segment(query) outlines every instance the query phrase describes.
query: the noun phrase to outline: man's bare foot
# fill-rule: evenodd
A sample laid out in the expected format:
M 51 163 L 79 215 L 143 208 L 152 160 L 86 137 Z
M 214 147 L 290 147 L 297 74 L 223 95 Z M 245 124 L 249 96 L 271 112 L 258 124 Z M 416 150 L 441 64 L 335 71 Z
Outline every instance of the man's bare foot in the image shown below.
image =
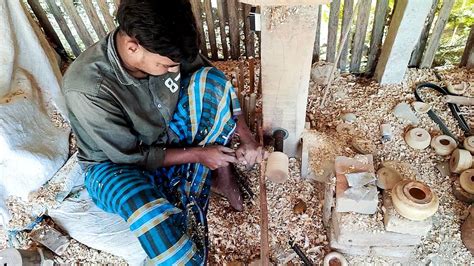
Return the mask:
M 237 179 L 234 172 L 234 167 L 231 163 L 228 167 L 222 167 L 212 171 L 212 182 L 211 191 L 217 194 L 226 198 L 233 209 L 237 211 L 243 211 L 243 199 Z

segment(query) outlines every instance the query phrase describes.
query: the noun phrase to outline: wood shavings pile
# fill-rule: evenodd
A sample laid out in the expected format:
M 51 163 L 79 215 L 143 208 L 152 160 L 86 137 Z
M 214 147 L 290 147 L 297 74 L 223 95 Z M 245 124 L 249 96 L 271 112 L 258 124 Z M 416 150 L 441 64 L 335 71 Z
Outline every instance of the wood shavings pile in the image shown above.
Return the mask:
M 322 184 L 300 179 L 300 162 L 293 158 L 290 161 L 290 179 L 283 184 L 274 184 L 267 181 L 267 199 L 269 215 L 269 237 L 271 260 L 275 263 L 291 262 L 298 263 L 299 259 L 287 243 L 291 238 L 300 247 L 313 262 L 322 261 L 323 254 L 327 252 L 327 245 L 326 232 L 322 224 Z M 227 263 L 249 263 L 259 257 L 260 253 L 259 205 L 258 188 L 259 169 L 256 167 L 250 171 L 243 171 L 243 167 L 239 169 L 240 174 L 248 178 L 252 190 L 256 195 L 252 200 L 246 199 L 244 212 L 233 212 L 226 201 L 215 197 L 211 197 L 208 219 L 211 245 L 210 258 L 210 263 L 220 265 Z M 306 211 L 298 214 L 294 212 L 294 207 L 300 199 L 306 203 Z

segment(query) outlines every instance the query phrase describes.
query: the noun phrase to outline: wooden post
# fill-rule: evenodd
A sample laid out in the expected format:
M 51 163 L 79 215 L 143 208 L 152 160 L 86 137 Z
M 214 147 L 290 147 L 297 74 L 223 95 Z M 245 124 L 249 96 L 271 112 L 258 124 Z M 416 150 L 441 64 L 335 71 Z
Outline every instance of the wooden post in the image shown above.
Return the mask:
M 265 7 L 263 12 L 262 43 L 262 93 L 264 128 L 267 134 L 272 134 L 273 130 L 280 127 L 288 130 L 289 136 L 284 145 L 284 152 L 289 156 L 300 156 L 297 152 L 300 137 L 304 129 L 309 82 L 313 47 L 313 43 L 305 41 L 315 39 L 315 31 L 317 7 L 313 6 L 299 7 L 299 14 L 287 17 L 285 23 L 279 23 L 270 29 L 266 26 L 271 24 L 270 7 Z
M 97 2 L 98 4 L 105 21 L 109 32 L 113 31 L 116 27 L 115 23 L 114 22 L 114 18 L 111 16 L 108 3 L 107 4 L 106 0 L 97 0 Z
M 328 33 L 327 50 L 326 61 L 334 63 L 335 61 L 337 36 L 338 26 L 339 16 L 340 4 L 340 0 L 334 0 L 330 5 L 330 14 L 328 28 Z
M 417 67 L 420 65 L 422 58 L 424 50 L 425 52 L 426 45 L 430 31 L 435 15 L 435 11 L 436 11 L 439 0 L 433 0 L 430 12 L 427 17 L 425 24 L 418 42 L 413 51 L 409 64 L 410 67 Z
M 256 93 L 252 93 L 250 94 L 249 105 L 249 126 L 252 131 L 255 131 L 255 126 L 256 120 L 255 122 L 256 115 L 255 117 L 256 111 L 257 95 Z
M 358 0 L 361 1 L 358 9 L 358 13 L 355 32 L 354 35 L 353 45 L 351 51 L 351 55 L 350 72 L 355 73 L 360 73 L 360 66 L 362 59 L 363 48 L 365 40 L 370 14 L 371 0 Z
M 255 39 L 253 33 L 250 29 L 250 23 L 248 17 L 250 13 L 251 6 L 246 4 L 241 4 L 242 8 L 242 12 L 241 12 L 244 25 L 245 48 L 246 52 L 246 56 L 247 58 L 254 57 L 255 55 Z
M 430 9 L 430 5 L 426 5 L 425 2 L 413 0 L 398 0 L 394 13 L 392 17 L 387 36 L 383 45 L 382 49 L 375 72 L 375 75 L 378 81 L 383 84 L 398 84 L 403 80 L 411 55 L 411 53 L 422 31 L 426 17 Z
M 389 1 L 387 0 L 377 0 L 375 12 L 375 17 L 372 30 L 370 48 L 368 57 L 367 68 L 367 72 L 372 73 L 375 69 L 376 64 L 376 60 L 380 53 L 381 46 L 383 35 L 386 20 Z
M 459 65 L 469 68 L 473 68 L 474 66 L 474 24 L 473 24 L 470 31 L 469 37 L 466 43 L 465 49 L 461 60 L 461 64 Z
M 316 32 L 315 37 L 313 53 L 313 58 L 312 62 L 316 62 L 320 60 L 320 40 L 321 26 L 321 22 L 322 8 L 320 4 L 318 8 L 317 19 Z
M 200 45 L 201 53 L 202 53 L 207 57 L 209 56 L 206 42 L 206 38 L 203 26 L 201 3 L 201 1 L 199 0 L 191 0 L 192 9 L 194 17 L 196 21 L 198 32 L 200 36 Z
M 344 0 L 344 5 L 343 18 L 341 34 L 340 40 L 341 42 L 343 38 L 343 34 L 346 30 L 348 28 L 352 26 L 350 23 L 350 18 L 352 14 L 353 10 L 353 6 L 354 0 Z M 346 42 L 342 47 L 341 55 L 339 61 L 339 67 L 341 71 L 345 71 L 347 67 L 348 60 L 348 52 L 349 42 Z
M 81 2 L 88 17 L 91 23 L 91 24 L 99 38 L 100 39 L 106 35 L 107 34 L 97 14 L 97 12 L 93 5 L 91 1 L 87 0 L 81 0 Z
M 217 11 L 219 19 L 219 24 L 221 41 L 222 45 L 224 61 L 229 59 L 229 50 L 227 42 L 227 35 L 225 30 L 228 14 L 227 16 L 226 1 L 224 0 L 217 0 Z
M 227 3 L 228 7 L 229 23 L 230 39 L 231 55 L 232 59 L 237 60 L 240 56 L 240 35 L 239 18 L 238 13 L 239 15 L 239 5 L 237 1 L 238 0 L 228 0 Z
M 249 77 L 250 93 L 256 92 L 255 91 L 255 59 L 253 58 L 249 58 L 248 62 L 249 64 L 248 68 L 249 70 Z
M 204 9 L 206 17 L 206 21 L 210 46 L 211 48 L 211 57 L 214 61 L 218 59 L 218 53 L 216 37 L 215 28 L 212 10 L 211 0 L 204 0 Z
M 74 55 L 78 57 L 81 52 L 81 50 L 78 44 L 69 28 L 65 19 L 61 12 L 60 8 L 57 6 L 54 0 L 46 0 L 46 2 L 50 10 L 59 26 L 71 49 Z
M 56 51 L 62 56 L 67 56 L 67 55 L 64 48 L 62 43 L 50 22 L 45 12 L 41 6 L 38 0 L 27 0 L 28 4 L 31 8 L 37 19 L 38 19 L 39 23 L 43 29 L 45 34 L 50 40 L 53 44 Z
M 82 19 L 79 15 L 73 3 L 73 0 L 61 0 L 61 4 L 62 3 L 67 15 L 68 15 L 73 25 L 85 46 L 85 48 L 87 48 L 93 44 L 94 42 L 84 23 Z
M 454 4 L 455 0 L 444 0 L 436 22 L 432 34 L 420 65 L 421 68 L 431 68 L 432 63 L 433 63 L 436 52 L 438 50 L 441 37 L 448 20 L 451 11 Z

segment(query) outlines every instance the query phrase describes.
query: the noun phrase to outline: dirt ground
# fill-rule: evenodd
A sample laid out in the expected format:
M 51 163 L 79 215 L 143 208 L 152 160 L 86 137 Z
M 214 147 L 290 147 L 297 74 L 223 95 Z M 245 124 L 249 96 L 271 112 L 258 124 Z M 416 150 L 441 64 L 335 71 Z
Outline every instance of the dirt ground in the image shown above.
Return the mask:
M 356 154 L 349 144 L 353 137 L 361 137 L 375 144 L 374 158 L 377 170 L 381 161 L 396 160 L 410 164 L 415 172 L 416 178 L 428 184 L 440 198 L 440 209 L 434 217 L 434 226 L 418 248 L 410 264 L 456 264 L 465 265 L 474 263 L 474 259 L 461 242 L 459 226 L 466 217 L 468 205 L 455 199 L 450 189 L 453 177 L 443 176 L 434 168 L 437 162 L 449 160 L 449 157 L 437 156 L 431 148 L 416 151 L 408 147 L 403 140 L 403 134 L 410 126 L 393 115 L 392 110 L 400 102 L 412 103 L 414 99 L 413 91 L 416 83 L 426 81 L 437 81 L 433 70 L 419 70 L 409 69 L 403 84 L 394 86 L 379 86 L 375 81 L 346 74 L 338 75 L 329 92 L 330 97 L 325 106 L 320 107 L 320 101 L 325 89 L 311 82 L 308 102 L 307 119 L 311 125 L 310 133 L 314 142 L 310 151 L 310 167 L 316 175 L 320 174 L 326 162 L 339 155 L 352 156 Z M 300 247 L 315 264 L 322 264 L 322 259 L 330 250 L 325 228 L 322 223 L 323 184 L 300 177 L 300 160 L 290 158 L 290 178 L 285 184 L 274 184 L 267 182 L 268 193 L 269 229 L 272 262 L 276 264 L 298 265 L 302 263 L 287 243 L 291 238 Z M 259 259 L 259 218 L 258 181 L 259 169 L 256 167 L 248 172 L 239 167 L 239 172 L 248 179 L 250 187 L 257 196 L 251 199 L 245 198 L 245 211 L 238 213 L 232 211 L 225 200 L 212 196 L 209 212 L 209 234 L 211 242 L 210 263 L 214 265 L 241 265 Z M 69 263 L 124 263 L 123 260 L 106 253 L 90 249 L 74 240 L 65 255 L 57 260 Z M 455 82 L 464 81 L 472 83 L 466 95 L 474 96 L 474 70 L 456 69 L 438 70 L 443 79 Z M 435 102 L 433 107 L 455 135 L 462 141 L 462 132 L 450 114 L 446 106 L 441 103 L 439 94 L 431 97 Z M 354 113 L 357 117 L 351 132 L 337 132 L 336 127 L 342 123 L 341 115 L 349 112 Z M 348 257 L 350 264 L 371 263 L 382 264 L 391 264 L 395 261 L 380 257 Z M 419 126 L 429 131 L 433 135 L 441 134 L 437 125 L 425 114 L 417 114 L 420 121 Z M 379 126 L 383 123 L 389 123 L 393 131 L 393 141 L 381 143 Z M 215 63 L 221 69 L 230 77 L 238 63 L 233 61 Z M 6 232 L 0 229 L 0 250 L 7 246 Z M 32 244 L 23 233 L 19 235 L 21 247 L 27 247 Z M 463 112 L 474 119 L 473 109 L 463 108 Z M 19 212 L 26 212 L 27 208 L 19 208 L 20 204 L 13 209 Z M 25 217 L 18 213 L 15 217 Z

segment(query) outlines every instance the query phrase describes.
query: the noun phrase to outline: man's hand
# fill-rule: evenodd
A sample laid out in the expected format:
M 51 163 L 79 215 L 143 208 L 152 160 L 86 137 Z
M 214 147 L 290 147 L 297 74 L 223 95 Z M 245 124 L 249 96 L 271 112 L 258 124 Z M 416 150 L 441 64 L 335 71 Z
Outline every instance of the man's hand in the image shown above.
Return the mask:
M 197 152 L 198 152 L 199 163 L 203 164 L 212 170 L 214 170 L 218 168 L 225 167 L 229 165 L 229 163 L 239 163 L 235 155 L 235 150 L 222 146 L 207 146 L 209 147 L 198 148 Z
M 241 143 L 239 147 L 236 151 L 235 153 L 238 160 L 238 161 L 247 166 L 247 169 L 251 168 L 256 163 L 260 163 L 262 160 L 267 158 L 268 156 L 267 152 L 264 151 L 262 146 L 261 146 L 252 138 L 246 139 L 242 139 L 241 137 Z

